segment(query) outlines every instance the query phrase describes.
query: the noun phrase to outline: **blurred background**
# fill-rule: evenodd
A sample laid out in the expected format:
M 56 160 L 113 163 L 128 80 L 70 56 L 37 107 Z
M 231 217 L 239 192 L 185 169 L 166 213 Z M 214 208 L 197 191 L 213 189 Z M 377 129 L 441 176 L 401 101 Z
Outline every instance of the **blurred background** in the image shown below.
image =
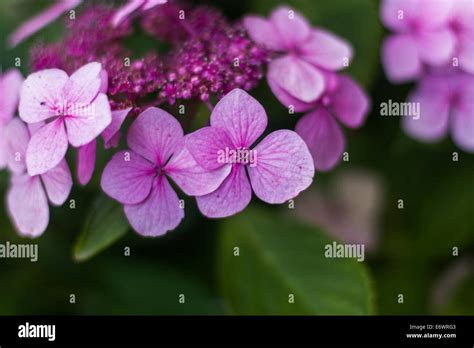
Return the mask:
M 119 206 L 104 197 L 99 188 L 101 170 L 114 151 L 100 151 L 94 179 L 88 186 L 82 187 L 75 183 L 70 198 L 75 200 L 74 210 L 68 205 L 50 209 L 50 225 L 44 235 L 35 240 L 22 239 L 15 233 L 5 210 L 4 199 L 0 199 L 0 243 L 39 243 L 39 260 L 35 264 L 26 259 L 0 259 L 0 314 L 204 314 L 474 314 L 474 156 L 459 150 L 449 138 L 435 144 L 423 144 L 405 135 L 400 127 L 400 117 L 380 117 L 380 104 L 389 100 L 403 102 L 414 85 L 393 86 L 386 80 L 380 62 L 380 44 L 386 32 L 379 21 L 377 0 L 259 0 L 215 1 L 202 2 L 219 8 L 231 20 L 239 20 L 244 14 L 257 13 L 265 16 L 276 6 L 285 2 L 305 15 L 313 25 L 325 27 L 352 42 L 356 56 L 347 72 L 363 85 L 372 100 L 372 110 L 361 130 L 345 130 L 349 159 L 328 173 L 317 173 L 312 187 L 294 200 L 294 205 L 268 206 L 255 198 L 247 210 L 237 216 L 223 220 L 210 220 L 201 216 L 193 199 L 186 199 L 186 217 L 177 229 L 160 238 L 146 239 L 129 230 Z M 12 50 L 6 48 L 6 36 L 21 23 L 49 5 L 51 0 L 1 0 L 0 6 L 1 60 L 2 72 L 13 66 L 15 57 L 21 57 L 23 76 L 29 75 L 28 51 L 37 42 L 49 42 L 60 39 L 64 26 L 60 19 Z M 301 114 L 290 115 L 276 99 L 263 79 L 257 88 L 250 93 L 264 105 L 269 117 L 269 127 L 266 132 L 281 128 L 293 128 Z M 364 262 L 348 259 L 326 259 L 323 246 L 334 241 L 366 244 Z M 0 175 L 0 196 L 4 197 L 8 184 L 8 175 L 4 170 Z M 72 155 L 67 161 L 73 168 L 75 159 Z M 453 152 L 458 152 L 459 160 L 453 162 Z

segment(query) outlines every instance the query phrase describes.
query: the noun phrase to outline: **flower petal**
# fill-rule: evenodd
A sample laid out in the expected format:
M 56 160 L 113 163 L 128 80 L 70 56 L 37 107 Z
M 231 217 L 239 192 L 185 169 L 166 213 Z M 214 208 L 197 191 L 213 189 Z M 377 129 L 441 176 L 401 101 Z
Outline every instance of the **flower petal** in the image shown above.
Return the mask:
M 186 146 L 184 146 L 177 154 L 173 155 L 164 170 L 185 193 L 190 196 L 199 196 L 208 194 L 216 190 L 230 173 L 231 169 L 231 165 L 224 165 L 215 170 L 208 170 L 200 166 L 193 157 Z
M 352 128 L 357 128 L 361 126 L 365 119 L 369 110 L 370 104 L 369 98 L 358 84 L 349 77 L 343 75 L 338 77 L 338 82 L 336 88 L 331 95 L 332 101 L 333 99 L 332 110 L 336 117 L 346 126 Z
M 154 107 L 150 107 L 139 115 L 133 123 L 128 131 L 127 140 L 129 147 L 134 151 L 147 159 L 153 163 L 159 165 L 163 165 L 167 162 L 171 155 L 177 151 L 183 146 L 184 142 L 183 130 L 179 122 L 171 115 L 165 111 Z
M 307 146 L 301 137 L 295 132 L 288 130 L 280 130 L 271 133 L 259 144 L 253 149 L 256 155 L 256 165 L 247 167 L 250 180 L 253 190 L 258 197 L 265 202 L 273 204 L 282 203 L 297 196 L 302 191 L 311 185 L 314 175 L 314 166 L 312 158 Z
M 414 40 L 409 35 L 392 35 L 385 40 L 382 47 L 382 58 L 385 71 L 389 80 L 395 83 L 398 83 L 417 78 L 421 73 L 422 68 L 416 44 Z
M 112 121 L 108 127 L 102 132 L 102 136 L 104 141 L 104 147 L 107 149 L 113 147 L 117 136 L 120 132 L 120 129 L 128 114 L 131 111 L 132 107 L 121 110 L 116 110 L 112 111 Z
M 5 130 L 7 158 L 8 158 L 8 166 L 11 171 L 16 174 L 21 174 L 25 172 L 26 168 L 26 155 L 28 143 L 30 139 L 30 134 L 26 125 L 18 118 L 14 118 L 7 126 Z
M 226 148 L 230 149 L 234 149 L 234 145 L 225 131 L 220 128 L 212 127 L 204 127 L 186 136 L 186 146 L 197 163 L 204 168 L 208 170 L 214 170 L 222 167 L 225 164 L 219 162 L 219 155 L 220 151 L 225 151 Z
M 458 146 L 465 151 L 473 153 L 474 151 L 474 104 L 473 100 L 474 90 L 474 76 L 467 74 L 461 76 L 458 83 L 459 95 L 458 101 L 453 108 L 451 114 L 452 119 L 451 123 L 453 139 Z
M 334 34 L 321 29 L 316 29 L 311 32 L 309 41 L 303 45 L 300 58 L 310 63 L 328 70 L 339 70 L 348 66 L 353 54 L 351 45 L 346 41 Z
M 140 234 L 144 236 L 151 237 L 161 236 L 167 232 L 176 228 L 184 217 L 184 209 L 180 207 L 180 202 L 178 197 L 166 178 L 163 176 L 156 179 L 150 194 L 146 200 L 139 204 L 133 205 L 125 205 L 124 210 L 127 217 L 133 228 Z
M 332 116 L 323 107 L 306 114 L 300 119 L 296 125 L 295 130 L 303 139 L 306 143 L 312 155 L 316 170 L 323 171 L 327 171 L 333 168 L 339 161 L 345 145 L 344 135 L 340 127 Z
M 286 6 L 280 6 L 271 13 L 270 19 L 276 29 L 276 34 L 280 36 L 285 45 L 286 49 L 296 48 L 307 40 L 310 34 L 310 25 L 306 19 L 298 12 Z
M 461 36 L 459 40 L 459 51 L 458 53 L 460 66 L 467 72 L 474 75 L 474 35 L 471 31 Z
M 277 51 L 283 51 L 285 46 L 281 39 L 281 38 L 272 22 L 265 19 L 265 18 L 258 16 L 246 16 L 243 22 L 244 26 L 248 33 L 251 39 L 261 45 L 270 50 Z
M 28 172 L 31 176 L 42 174 L 57 166 L 65 156 L 68 146 L 68 142 L 63 120 L 62 119 L 58 119 L 43 126 L 33 134 L 27 148 L 26 161 Z
M 20 93 L 21 86 L 24 80 L 21 74 L 18 69 L 11 69 L 6 72 L 0 78 L 0 94 L 3 98 L 0 98 L 0 126 L 5 125 L 9 122 L 16 112 L 18 104 Z
M 416 44 L 419 54 L 421 60 L 428 64 L 438 66 L 443 65 L 449 62 L 454 52 L 456 39 L 453 33 L 447 28 L 434 31 L 425 31 L 416 35 Z
M 41 178 L 45 188 L 47 194 L 51 203 L 58 206 L 62 205 L 67 199 L 70 193 L 72 186 L 72 178 L 70 170 L 66 161 L 64 160 L 59 163 L 58 166 L 45 173 L 41 175 Z
M 325 87 L 324 78 L 321 72 L 315 67 L 300 59 L 290 56 L 283 56 L 285 57 L 278 58 L 270 62 L 267 78 L 272 81 L 291 96 L 305 103 L 310 103 L 315 101 L 320 97 L 323 92 Z
M 57 69 L 46 69 L 34 73 L 28 76 L 21 87 L 19 106 L 19 115 L 26 123 L 36 123 L 57 115 L 56 108 L 58 104 L 63 102 L 63 96 L 62 94 L 63 88 L 68 79 L 68 75 L 64 71 Z
M 96 153 L 96 140 L 93 141 L 85 145 L 78 148 L 77 159 L 77 174 L 79 183 L 84 186 L 88 184 L 91 179 L 94 172 L 95 167 Z
M 80 103 L 87 104 L 91 103 L 98 94 L 102 84 L 102 67 L 100 63 L 96 62 L 92 62 L 83 66 L 74 72 L 69 78 L 64 87 L 63 95 L 65 100 L 69 103 Z
M 129 0 L 126 4 L 118 9 L 112 18 L 112 23 L 113 27 L 117 27 L 120 23 L 132 13 L 141 7 L 146 1 L 147 0 Z
M 27 174 L 19 176 L 14 176 L 11 180 L 11 185 L 7 193 L 7 205 L 9 214 L 16 228 L 21 236 L 34 238 L 40 236 L 47 228 L 49 220 L 49 209 L 47 199 L 38 176 L 31 177 Z
M 288 110 L 292 110 L 295 112 L 304 112 L 315 107 L 316 103 L 315 102 L 311 103 L 307 103 L 303 102 L 298 99 L 293 97 L 282 88 L 274 81 L 267 76 L 267 82 L 274 95 Z
M 8 133 L 6 131 L 5 127 L 0 127 L 0 170 L 4 169 L 7 166 L 8 162 L 9 151 L 8 148 L 8 143 L 6 138 Z
M 241 147 L 249 148 L 258 138 L 264 131 L 267 125 L 267 115 L 262 105 L 245 91 L 236 88 L 223 97 L 216 105 L 211 115 L 211 126 L 223 129 L 227 134 L 236 148 Z
M 144 5 L 143 6 L 143 11 L 146 11 L 158 5 L 161 5 L 167 3 L 167 0 L 146 0 Z
M 197 203 L 200 210 L 205 216 L 212 218 L 221 218 L 233 215 L 243 210 L 250 203 L 252 194 L 251 187 L 245 171 L 245 166 L 236 164 L 232 166 L 232 171 L 217 190 L 207 195 L 196 197 Z
M 122 151 L 115 154 L 106 166 L 103 172 L 101 180 L 101 187 L 106 194 L 123 204 L 135 204 L 143 202 L 147 198 L 150 193 L 155 173 L 154 172 L 152 163 L 143 158 L 139 155 L 132 151 Z
M 65 121 L 67 129 L 67 136 L 71 145 L 75 147 L 79 147 L 89 143 L 100 135 L 110 124 L 112 120 L 111 112 L 108 100 L 106 94 L 99 94 L 92 104 L 83 109 L 83 111 L 74 116 L 66 117 Z

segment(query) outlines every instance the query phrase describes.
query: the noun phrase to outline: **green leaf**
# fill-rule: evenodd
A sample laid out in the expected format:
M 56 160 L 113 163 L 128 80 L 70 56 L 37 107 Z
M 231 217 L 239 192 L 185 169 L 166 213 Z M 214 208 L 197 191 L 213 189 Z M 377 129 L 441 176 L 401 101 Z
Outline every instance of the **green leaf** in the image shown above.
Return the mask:
M 87 260 L 94 256 L 122 237 L 129 230 L 129 224 L 123 213 L 123 208 L 119 203 L 101 195 L 94 203 L 88 217 L 86 224 L 77 241 L 74 248 L 74 259 L 81 262 Z
M 373 304 L 371 286 L 365 267 L 354 259 L 325 258 L 325 245 L 333 242 L 330 238 L 318 230 L 305 225 L 288 217 L 254 208 L 224 222 L 218 252 L 218 275 L 220 290 L 230 311 L 235 314 L 260 315 L 288 314 L 335 315 L 341 314 L 352 315 L 368 314 L 373 312 Z M 289 294 L 294 294 L 294 303 L 289 303 Z M 234 255 L 235 247 L 239 247 L 239 256 Z

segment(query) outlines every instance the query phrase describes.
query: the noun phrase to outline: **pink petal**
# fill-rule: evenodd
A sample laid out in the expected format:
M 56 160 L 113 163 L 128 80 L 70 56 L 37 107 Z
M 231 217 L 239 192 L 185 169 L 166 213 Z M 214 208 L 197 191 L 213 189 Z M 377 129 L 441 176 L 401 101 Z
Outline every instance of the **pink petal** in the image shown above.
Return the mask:
M 461 36 L 459 40 L 459 50 L 458 55 L 459 59 L 459 63 L 463 70 L 471 74 L 474 74 L 474 33 L 470 32 Z
M 230 173 L 231 169 L 231 165 L 225 165 L 215 170 L 208 170 L 203 168 L 196 162 L 186 146 L 184 146 L 179 153 L 172 156 L 172 157 L 164 169 L 168 176 L 189 196 L 199 196 L 208 194 L 216 190 Z
M 327 171 L 333 168 L 339 161 L 345 145 L 344 135 L 340 127 L 332 116 L 323 108 L 319 108 L 316 110 L 306 114 L 300 119 L 296 125 L 295 130 L 303 139 L 306 143 L 312 155 L 316 170 L 323 171 Z
M 151 237 L 161 236 L 167 232 L 176 228 L 184 217 L 184 209 L 181 208 L 179 199 L 175 192 L 165 177 L 162 176 L 156 179 L 150 194 L 148 198 L 140 204 L 132 205 L 126 205 L 124 209 L 126 215 L 132 227 L 140 234 L 144 236 Z
M 178 151 L 184 144 L 183 130 L 179 122 L 171 115 L 165 111 L 154 107 L 150 107 L 139 115 L 130 128 L 128 132 L 127 139 L 128 144 L 131 149 L 155 164 L 160 165 L 165 164 L 172 154 Z
M 101 84 L 99 89 L 99 93 L 107 94 L 108 88 L 108 74 L 106 70 L 104 69 L 102 69 L 100 73 Z
M 260 16 L 246 16 L 243 22 L 244 26 L 252 40 L 265 47 L 270 50 L 276 51 L 280 51 L 284 50 L 285 46 L 273 23 Z
M 8 143 L 6 138 L 8 133 L 6 131 L 5 127 L 0 127 L 0 170 L 4 169 L 7 165 L 8 161 L 8 154 L 9 152 L 8 147 Z
M 293 97 L 282 88 L 275 82 L 271 79 L 267 77 L 267 82 L 270 88 L 277 99 L 289 110 L 292 108 L 294 112 L 304 112 L 315 107 L 316 103 L 315 102 L 311 103 L 305 103 L 296 98 Z
M 132 107 L 130 107 L 125 109 L 112 111 L 112 121 L 108 127 L 102 132 L 102 136 L 104 141 L 104 147 L 107 149 L 113 147 L 115 144 L 116 137 L 120 135 L 120 129 L 128 114 L 131 111 Z
M 282 40 L 288 50 L 296 48 L 307 40 L 310 34 L 310 25 L 306 19 L 298 12 L 285 6 L 280 6 L 271 13 L 270 19 L 276 29 L 275 34 L 279 35 L 281 40 Z
M 278 58 L 270 62 L 267 78 L 272 81 L 291 96 L 305 103 L 309 103 L 313 102 L 320 97 L 323 92 L 325 87 L 323 74 L 318 69 L 302 60 L 291 56 L 283 56 L 285 57 Z
M 58 119 L 45 125 L 41 128 L 32 136 L 27 148 L 26 161 L 28 172 L 31 176 L 42 174 L 57 166 L 65 156 L 68 146 L 67 136 L 63 121 L 62 119 Z
M 314 174 L 314 166 L 312 158 L 307 146 L 301 137 L 293 131 L 287 130 L 280 130 L 271 133 L 259 144 L 253 150 L 256 154 L 256 167 L 251 165 L 247 166 L 248 172 L 253 190 L 258 197 L 265 202 L 273 204 L 282 203 L 297 196 L 302 191 L 309 187 L 312 182 Z
M 101 180 L 101 186 L 105 193 L 116 200 L 124 204 L 135 204 L 143 202 L 147 198 L 150 193 L 155 173 L 153 168 L 153 164 L 132 151 L 121 151 L 114 155 L 110 161 L 106 166 L 103 172 Z
M 416 43 L 419 54 L 421 60 L 428 64 L 437 66 L 449 63 L 454 52 L 455 44 L 456 39 L 450 30 L 446 28 L 441 30 L 425 32 L 416 35 Z
M 453 139 L 457 146 L 468 152 L 474 152 L 474 104 L 473 100 L 474 90 L 474 76 L 467 74 L 460 76 L 460 78 L 458 83 L 459 95 L 457 103 L 452 109 L 451 115 L 452 119 L 451 123 Z
M 346 126 L 352 128 L 357 128 L 361 126 L 365 119 L 369 110 L 370 102 L 368 97 L 359 85 L 348 76 L 339 76 L 337 86 L 335 90 L 331 95 L 333 102 L 331 108 L 336 117 Z
M 381 1 L 380 12 L 380 16 L 382 21 L 384 25 L 393 30 L 398 31 L 409 30 L 409 19 L 410 14 L 414 12 L 414 7 L 415 1 L 411 0 L 385 0 Z
M 407 35 L 392 35 L 385 40 L 382 47 L 382 55 L 383 63 L 387 76 L 392 82 L 397 83 L 404 82 L 418 77 L 421 73 L 422 68 L 416 44 L 412 37 Z
M 92 62 L 83 66 L 74 72 L 69 78 L 64 87 L 63 96 L 68 103 L 76 103 L 89 104 L 96 98 L 103 83 L 102 78 L 102 67 L 100 63 L 96 62 Z
M 143 7 L 143 11 L 146 11 L 152 8 L 158 6 L 156 5 L 161 5 L 167 3 L 167 0 L 146 0 L 146 1 Z
M 250 203 L 252 194 L 251 187 L 245 171 L 245 166 L 236 164 L 232 166 L 232 171 L 217 190 L 207 195 L 196 197 L 197 203 L 200 210 L 205 216 L 212 218 L 221 218 L 233 215 L 243 210 Z
M 220 151 L 225 151 L 226 148 L 231 149 L 235 148 L 226 132 L 220 128 L 212 127 L 204 127 L 190 134 L 186 138 L 186 145 L 194 159 L 199 165 L 208 170 L 214 170 L 223 167 L 224 163 L 220 163 L 218 160 Z
M 94 172 L 96 156 L 96 140 L 95 140 L 85 145 L 78 148 L 77 159 L 77 172 L 79 183 L 84 186 L 90 181 Z
M 126 18 L 132 13 L 141 7 L 146 1 L 147 0 L 128 0 L 128 2 L 123 6 L 118 9 L 112 19 L 112 24 L 115 28 L 116 27 Z
M 339 70 L 345 68 L 350 61 L 353 54 L 351 45 L 346 41 L 332 33 L 321 29 L 316 29 L 311 32 L 310 40 L 304 44 L 300 58 L 310 63 L 328 70 Z
M 30 139 L 30 134 L 26 125 L 18 118 L 14 118 L 7 126 L 5 130 L 7 158 L 8 158 L 8 166 L 11 171 L 16 174 L 21 174 L 25 172 L 26 168 L 26 154 L 28 143 Z
M 221 99 L 215 107 L 211 115 L 211 126 L 223 129 L 230 138 L 235 147 L 242 147 L 249 148 L 258 138 L 264 131 L 267 125 L 267 116 L 264 109 L 260 103 L 246 92 L 240 89 L 234 89 Z
M 58 1 L 45 10 L 25 22 L 10 35 L 8 39 L 10 46 L 13 47 L 17 45 L 55 20 L 65 12 L 76 7 L 82 0 L 62 0 Z
M 5 125 L 9 122 L 16 112 L 18 104 L 20 93 L 20 89 L 22 84 L 24 80 L 21 74 L 18 69 L 11 69 L 6 72 L 0 78 L 0 94 L 3 98 L 0 98 L 0 126 Z
M 13 177 L 11 181 L 11 185 L 7 193 L 7 206 L 9 214 L 16 228 L 21 236 L 34 238 L 40 236 L 47 228 L 49 220 L 49 209 L 47 199 L 40 181 L 39 176 L 31 177 L 26 174 Z
M 79 147 L 89 143 L 100 135 L 110 124 L 112 120 L 111 112 L 108 100 L 106 94 L 99 94 L 93 103 L 83 109 L 82 115 L 77 114 L 77 115 L 65 118 L 65 121 L 67 129 L 67 136 L 71 145 L 75 147 Z
M 51 203 L 58 206 L 62 205 L 67 199 L 70 193 L 72 186 L 72 178 L 70 170 L 66 161 L 64 160 L 59 163 L 58 166 L 45 173 L 41 175 L 41 178 L 45 188 L 47 194 Z
M 56 107 L 58 106 L 58 103 L 63 103 L 63 96 L 62 94 L 63 88 L 68 79 L 68 75 L 64 71 L 57 69 L 46 69 L 30 74 L 24 82 L 21 88 L 19 106 L 19 115 L 26 123 L 36 123 L 57 115 Z

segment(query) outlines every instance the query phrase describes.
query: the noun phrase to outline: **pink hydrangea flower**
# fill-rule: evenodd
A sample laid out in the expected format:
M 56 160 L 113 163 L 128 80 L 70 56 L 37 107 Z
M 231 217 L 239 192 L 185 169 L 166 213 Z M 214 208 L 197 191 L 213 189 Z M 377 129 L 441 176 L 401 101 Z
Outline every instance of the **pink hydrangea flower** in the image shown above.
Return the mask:
M 311 156 L 305 143 L 295 132 L 288 130 L 279 130 L 270 134 L 251 150 L 251 147 L 263 133 L 267 125 L 267 116 L 261 104 L 244 91 L 239 89 L 234 89 L 218 102 L 211 115 L 211 126 L 203 128 L 189 135 L 187 141 L 187 147 L 198 164 L 208 170 L 221 170 L 226 167 L 227 173 L 226 178 L 217 190 L 209 194 L 197 197 L 198 207 L 204 215 L 214 218 L 228 217 L 241 211 L 249 204 L 253 192 L 262 200 L 271 204 L 282 203 L 295 197 L 312 183 L 314 172 L 314 166 Z
M 47 69 L 29 75 L 22 86 L 19 105 L 19 115 L 26 122 L 30 124 L 48 120 L 32 137 L 28 146 L 26 161 L 28 172 L 31 176 L 42 174 L 57 166 L 65 156 L 69 143 L 74 147 L 80 147 L 88 144 L 103 132 L 112 121 L 111 112 L 107 96 L 100 92 L 101 84 L 101 63 L 94 62 L 83 66 L 69 77 L 64 71 L 57 69 Z
M 307 103 L 313 102 L 321 96 L 325 89 L 325 84 L 323 72 L 340 70 L 348 65 L 352 55 L 352 48 L 348 43 L 335 35 L 320 28 L 312 28 L 306 19 L 299 13 L 282 5 L 273 11 L 268 20 L 258 16 L 247 16 L 244 20 L 244 25 L 252 39 L 270 50 L 281 53 L 281 55 L 270 62 L 267 76 L 268 82 L 277 97 L 280 98 L 281 90 L 298 100 Z
M 14 47 L 55 20 L 64 13 L 74 8 L 80 4 L 82 0 L 59 0 L 45 10 L 32 18 L 28 20 L 24 23 L 10 35 L 9 40 L 10 47 Z
M 185 138 L 180 124 L 175 118 L 163 110 L 155 108 L 149 108 L 138 116 L 128 131 L 127 140 L 130 150 L 117 153 L 107 165 L 103 173 L 101 184 L 103 190 L 111 197 L 123 204 L 125 213 L 132 227 L 140 234 L 144 236 L 159 236 L 177 227 L 184 216 L 184 211 L 181 206 L 177 195 L 171 186 L 167 178 L 171 178 L 186 194 L 194 196 L 207 194 L 217 189 L 231 169 L 226 168 L 210 171 L 206 170 L 198 165 L 185 146 Z
M 414 138 L 427 142 L 435 142 L 446 136 L 450 129 L 454 141 L 458 147 L 470 153 L 474 153 L 474 104 L 473 100 L 474 92 L 474 76 L 469 74 L 461 73 L 454 73 L 442 75 L 428 75 L 421 80 L 414 93 L 409 97 L 409 101 L 420 103 L 420 117 L 417 119 L 406 116 L 403 120 L 403 126 L 405 131 Z
M 16 113 L 19 97 L 21 85 L 23 82 L 23 78 L 18 69 L 10 69 L 0 76 L 0 121 L 0 169 L 6 168 L 7 162 L 7 156 L 6 127 Z
M 117 10 L 117 11 L 112 19 L 112 26 L 116 27 L 124 20 L 137 10 L 141 10 L 146 11 L 158 5 L 167 3 L 167 0 L 129 0 L 126 4 Z
M 56 167 L 41 175 L 30 176 L 26 171 L 26 165 L 25 158 L 28 144 L 32 134 L 40 128 L 40 124 L 33 125 L 28 128 L 19 118 L 14 118 L 7 126 L 8 165 L 12 174 L 10 185 L 7 194 L 7 206 L 8 212 L 19 234 L 26 237 L 34 238 L 39 236 L 46 230 L 49 220 L 49 212 L 48 199 L 53 205 L 60 206 L 65 202 L 71 190 L 72 184 L 71 174 L 68 166 L 65 160 L 61 160 Z
M 449 25 L 452 4 L 452 0 L 383 0 L 381 7 L 381 18 L 384 25 L 395 32 L 385 40 L 382 49 L 383 64 L 388 78 L 393 82 L 402 82 L 418 78 L 421 76 L 425 66 L 439 66 L 446 65 L 451 59 L 455 50 L 456 38 Z
M 456 44 L 454 56 L 458 58 L 460 67 L 466 72 L 474 74 L 474 4 L 472 0 L 457 0 L 453 2 L 448 22 L 451 29 L 456 37 Z

